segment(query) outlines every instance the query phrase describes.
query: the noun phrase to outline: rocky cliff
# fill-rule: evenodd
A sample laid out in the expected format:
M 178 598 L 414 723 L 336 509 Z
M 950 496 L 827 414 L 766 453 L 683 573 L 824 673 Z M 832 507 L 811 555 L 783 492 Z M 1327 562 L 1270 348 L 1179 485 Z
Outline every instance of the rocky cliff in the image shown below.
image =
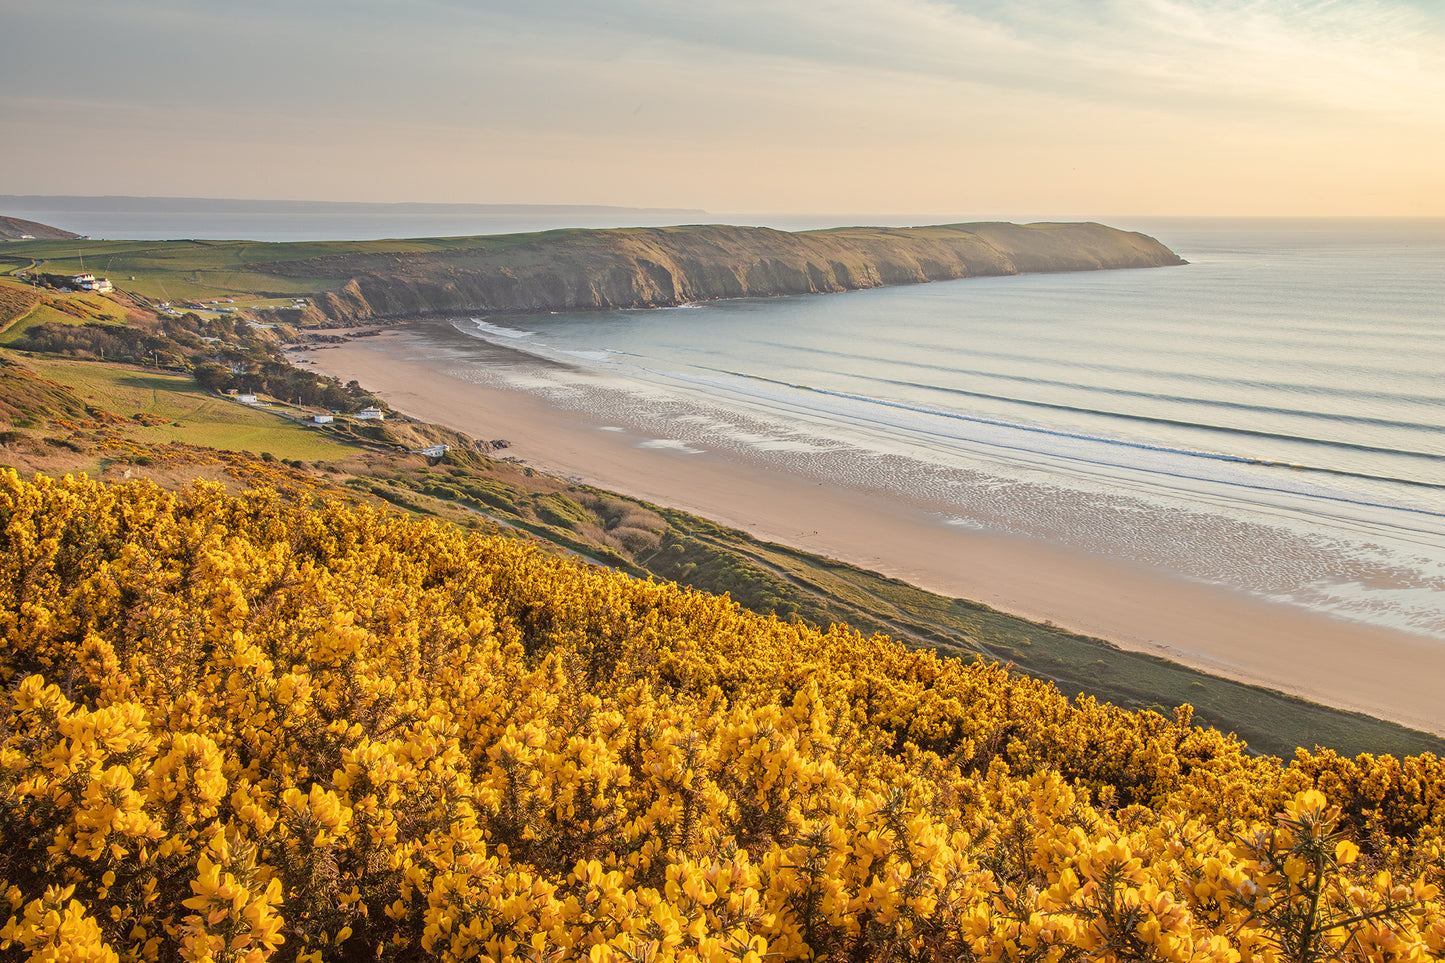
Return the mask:
M 651 307 L 722 298 L 817 293 L 981 276 L 1163 266 L 1185 263 L 1154 238 L 1093 223 L 977 223 L 900 229 L 856 227 L 793 233 L 761 228 L 716 226 L 554 231 L 537 234 L 485 237 L 444 251 L 360 251 L 285 261 L 257 268 L 290 277 L 345 279 L 340 290 L 317 297 L 316 307 L 329 321 L 347 323 L 428 313 L 491 313 Z

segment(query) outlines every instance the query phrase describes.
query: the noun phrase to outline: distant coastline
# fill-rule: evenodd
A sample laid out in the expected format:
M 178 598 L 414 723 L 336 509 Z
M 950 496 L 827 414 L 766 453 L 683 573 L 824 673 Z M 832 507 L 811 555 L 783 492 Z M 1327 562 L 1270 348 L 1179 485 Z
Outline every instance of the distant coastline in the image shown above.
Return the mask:
M 383 319 L 463 312 L 506 313 L 664 307 L 717 299 L 826 293 L 976 277 L 1160 267 L 1188 263 L 1155 238 L 1091 222 L 1018 224 L 988 222 L 905 228 L 852 227 L 800 232 L 727 225 L 696 225 L 605 230 L 580 229 L 496 237 L 450 239 L 427 250 L 369 247 L 272 262 L 259 269 L 286 279 L 328 279 L 341 285 L 316 297 L 316 310 L 332 323 L 353 324 Z
M 180 197 L 117 195 L 0 195 L 0 210 L 153 213 L 256 213 L 260 212 L 329 214 L 342 213 L 363 214 L 372 213 L 422 214 L 472 213 L 486 216 L 525 214 L 545 216 L 584 216 L 602 214 L 693 215 L 706 216 L 706 210 L 690 208 L 658 208 L 606 205 L 502 204 L 402 202 L 397 203 Z
M 279 242 L 461 236 L 503 234 L 569 227 L 603 228 L 700 222 L 711 218 L 706 211 L 690 208 L 656 208 L 603 205 L 401 203 L 383 203 L 178 197 L 47 195 L 0 195 L 0 213 L 39 221 L 96 238 L 124 240 L 157 240 L 191 238 L 238 239 Z
M 724 224 L 694 224 L 616 228 L 560 227 L 554 230 L 396 238 L 365 241 L 341 239 L 261 246 L 246 240 L 164 240 L 143 252 L 133 247 L 106 250 L 107 263 L 145 261 L 134 274 L 147 275 L 157 257 L 172 268 L 187 261 L 226 276 L 224 287 L 236 292 L 315 295 L 301 325 L 362 324 L 382 320 L 457 313 L 513 313 L 665 307 L 722 299 L 827 293 L 977 277 L 1161 267 L 1188 263 L 1154 237 L 1093 222 L 1043 222 L 1024 224 L 994 221 L 910 227 L 851 226 L 802 231 Z M 69 253 L 44 248 L 33 252 L 43 260 L 69 258 Z M 171 301 L 169 293 L 150 289 L 145 296 Z M 297 215 L 309 224 L 320 214 Z M 71 229 L 51 215 L 51 223 Z

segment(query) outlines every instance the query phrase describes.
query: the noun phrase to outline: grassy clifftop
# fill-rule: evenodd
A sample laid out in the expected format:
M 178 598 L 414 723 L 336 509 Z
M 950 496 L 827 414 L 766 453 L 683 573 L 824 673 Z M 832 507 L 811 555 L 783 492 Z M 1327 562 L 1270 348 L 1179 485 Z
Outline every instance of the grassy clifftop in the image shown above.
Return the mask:
M 300 312 L 299 323 L 356 322 L 429 313 L 576 310 L 661 306 L 718 298 L 818 293 L 989 275 L 1165 266 L 1184 262 L 1156 239 L 1091 223 L 978 223 L 909 228 L 852 227 L 793 233 L 762 228 L 712 225 L 602 230 L 571 229 L 528 234 L 399 240 L 268 243 L 241 241 L 21 241 L 4 244 L 0 259 L 16 270 L 71 274 L 97 266 L 127 292 L 156 301 L 191 298 L 312 296 L 313 303 Z
M 1090 223 L 1022 225 L 987 223 L 897 229 L 857 227 L 793 233 L 763 228 L 714 225 L 610 230 L 571 230 L 475 239 L 475 244 L 438 251 L 371 251 L 328 255 L 272 264 L 267 270 L 280 276 L 347 278 L 343 289 L 320 296 L 317 307 L 333 320 L 349 321 L 427 312 L 581 310 L 664 306 L 719 298 L 819 293 L 990 275 L 1165 266 L 1184 262 L 1154 238 Z

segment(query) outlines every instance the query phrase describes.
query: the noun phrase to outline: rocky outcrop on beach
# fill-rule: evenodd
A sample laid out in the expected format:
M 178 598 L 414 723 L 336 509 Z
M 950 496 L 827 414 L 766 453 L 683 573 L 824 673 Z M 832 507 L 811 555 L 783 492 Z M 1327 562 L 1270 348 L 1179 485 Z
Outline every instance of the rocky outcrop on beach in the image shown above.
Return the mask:
M 261 269 L 283 276 L 345 280 L 340 289 L 316 297 L 315 309 L 329 321 L 350 324 L 378 319 L 439 313 L 504 313 L 658 307 L 723 298 L 819 293 L 983 276 L 1167 266 L 1186 263 L 1154 238 L 1093 223 L 978 223 L 909 228 L 853 227 L 803 232 L 716 225 L 600 230 L 569 230 L 487 237 L 446 250 L 345 252 L 270 264 Z

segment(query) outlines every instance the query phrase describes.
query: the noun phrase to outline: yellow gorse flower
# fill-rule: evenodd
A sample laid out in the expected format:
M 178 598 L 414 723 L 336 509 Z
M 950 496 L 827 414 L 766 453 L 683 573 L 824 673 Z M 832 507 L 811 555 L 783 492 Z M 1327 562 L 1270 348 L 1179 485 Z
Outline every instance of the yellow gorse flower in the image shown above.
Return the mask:
M 986 664 L 961 664 L 836 626 L 824 630 L 752 616 L 726 601 L 556 558 L 512 537 L 478 535 L 343 504 L 292 505 L 263 490 L 232 496 L 204 484 L 176 496 L 147 485 L 0 476 L 0 671 L 9 695 L 0 750 L 0 951 L 21 960 L 237 960 L 752 961 L 800 959 L 1090 961 L 1421 961 L 1445 959 L 1444 769 L 1439 760 L 1301 753 L 1287 765 L 1253 757 L 1234 739 L 1191 725 L 1187 706 L 1171 717 L 1064 698 L 1050 686 Z

